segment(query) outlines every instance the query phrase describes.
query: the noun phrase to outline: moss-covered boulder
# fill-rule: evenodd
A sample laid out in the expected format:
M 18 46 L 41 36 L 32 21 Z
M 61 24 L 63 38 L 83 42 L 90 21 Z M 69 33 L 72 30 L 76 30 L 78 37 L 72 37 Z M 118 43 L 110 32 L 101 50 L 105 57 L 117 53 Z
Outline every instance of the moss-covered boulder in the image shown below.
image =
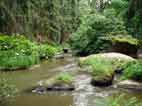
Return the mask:
M 110 41 L 112 44 L 112 48 L 111 46 L 110 51 L 115 52 L 117 52 L 125 54 L 133 57 L 137 57 L 137 53 L 138 49 L 141 44 L 139 40 L 135 38 L 131 37 L 133 36 L 127 35 L 114 35 L 116 36 L 112 35 L 114 36 L 108 36 L 103 39 Z
M 113 81 L 113 77 L 115 73 L 116 70 L 119 69 L 125 64 L 132 61 L 135 61 L 135 59 L 133 59 L 133 58 L 126 55 L 125 55 L 118 53 L 103 53 L 101 54 L 96 54 L 85 57 L 83 57 L 79 58 L 79 63 L 81 67 L 85 67 L 89 66 L 89 72 L 91 73 L 92 77 L 92 81 L 91 83 L 96 86 L 106 86 L 111 85 Z
M 55 90 L 59 91 L 59 90 L 63 91 L 64 90 L 71 91 L 75 89 L 73 85 L 73 80 L 72 76 L 66 73 L 62 73 L 56 76 L 52 79 L 46 81 L 47 86 L 47 90 Z
M 79 64 L 80 66 L 84 66 L 94 64 L 95 60 L 99 60 L 99 59 L 103 60 L 108 61 L 112 64 L 114 68 L 118 68 L 122 66 L 121 65 L 125 64 L 132 61 L 137 61 L 135 59 L 129 56 L 119 53 L 111 52 L 113 53 L 105 53 L 95 54 L 85 57 L 83 57 L 79 58 Z
M 92 84 L 96 86 L 107 86 L 112 84 L 114 74 L 115 68 L 111 63 L 111 62 L 103 58 L 102 58 L 94 57 L 96 58 L 91 58 L 87 59 L 83 65 L 86 66 L 86 65 L 91 67 L 89 67 L 89 72 L 91 73 L 92 77 L 91 85 Z
M 108 86 L 112 84 L 114 75 L 114 70 L 112 66 L 108 63 L 104 63 L 102 64 L 99 60 L 98 63 L 97 63 L 93 65 L 92 64 L 92 69 L 91 73 L 92 75 L 92 79 L 91 84 L 95 86 Z

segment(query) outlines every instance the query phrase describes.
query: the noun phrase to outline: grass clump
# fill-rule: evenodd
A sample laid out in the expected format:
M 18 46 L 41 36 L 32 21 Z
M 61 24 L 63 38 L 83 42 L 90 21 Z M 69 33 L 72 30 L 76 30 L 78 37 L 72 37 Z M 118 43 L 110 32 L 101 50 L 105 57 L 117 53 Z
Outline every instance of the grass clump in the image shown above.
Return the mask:
M 139 61 L 131 62 L 129 63 L 124 66 L 123 78 L 121 79 L 131 79 L 136 81 L 140 81 L 141 83 L 142 79 L 142 61 L 141 60 L 137 60 Z
M 108 61 L 102 58 L 99 58 L 91 61 L 89 61 L 89 64 L 91 64 L 91 70 L 90 71 L 93 79 L 91 80 L 94 81 L 104 82 L 112 80 L 114 73 L 115 70 L 114 69 L 111 63 L 111 62 Z
M 109 77 L 113 77 L 112 76 L 114 72 L 113 65 L 112 67 L 111 63 L 105 60 L 97 59 L 99 60 L 95 60 L 91 66 L 92 66 L 92 68 L 91 72 L 93 76 L 93 79 L 97 80 L 102 79 Z
M 142 104 L 137 100 L 138 99 L 134 97 L 126 98 L 124 94 L 122 94 L 116 97 L 113 96 L 102 99 L 101 101 L 99 100 L 96 102 L 97 106 L 142 106 Z
M 85 66 L 89 66 L 89 71 L 93 77 L 93 80 L 96 81 L 100 81 L 102 82 L 107 81 L 112 79 L 115 71 L 115 67 L 112 65 L 111 61 L 108 60 L 108 59 L 97 57 L 92 57 L 94 58 L 90 57 L 92 58 L 88 58 L 85 60 L 81 61 L 81 67 L 82 65 Z
M 98 57 L 92 57 L 90 58 L 91 57 L 84 59 L 80 60 L 80 65 L 83 66 L 88 66 L 86 65 L 91 66 L 94 68 L 101 70 L 101 69 L 105 69 L 109 68 L 112 69 L 113 67 L 112 62 L 107 59 Z
M 58 75 L 57 74 L 56 79 L 57 81 L 70 84 L 71 82 L 72 84 L 73 78 L 70 74 L 66 73 L 62 73 Z

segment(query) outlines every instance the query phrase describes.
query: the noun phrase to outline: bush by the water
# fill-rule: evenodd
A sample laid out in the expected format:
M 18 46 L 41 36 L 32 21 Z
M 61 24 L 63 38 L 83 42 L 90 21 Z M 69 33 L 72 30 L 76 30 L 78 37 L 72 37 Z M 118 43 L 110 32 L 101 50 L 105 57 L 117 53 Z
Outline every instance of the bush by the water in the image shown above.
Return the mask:
M 86 16 L 82 18 L 82 22 L 80 26 L 76 32 L 72 34 L 70 41 L 70 42 L 72 49 L 76 51 L 76 54 L 81 55 L 86 55 L 94 53 L 97 53 L 109 47 L 110 46 L 110 42 L 105 41 L 100 38 L 108 35 L 108 33 L 114 32 L 119 33 L 126 32 L 125 28 L 124 23 L 121 19 L 117 18 L 115 18 L 116 16 L 111 17 L 96 13 L 97 14 L 91 14 Z
M 1 102 L 5 99 L 9 97 L 14 96 L 17 91 L 17 89 L 12 85 L 8 83 L 6 79 L 1 79 L 0 77 L 0 102 Z
M 53 47 L 47 44 L 48 45 L 42 45 L 38 46 L 36 43 L 29 40 L 23 36 L 21 35 L 17 35 L 9 36 L 1 34 L 0 39 L 0 69 L 5 70 L 10 70 L 23 68 L 27 68 L 31 66 L 32 65 L 39 63 L 40 58 L 43 57 L 43 58 L 48 57 L 53 57 L 57 51 L 56 48 Z
M 139 61 L 131 62 L 125 65 L 124 68 L 123 75 L 123 79 L 130 79 L 138 81 L 142 81 L 142 62 L 140 59 Z
M 39 54 L 40 58 L 51 58 L 57 53 L 58 49 L 54 47 L 47 44 L 41 44 L 39 47 Z
M 1 35 L 0 38 L 0 67 L 2 69 L 13 69 L 22 68 L 26 68 L 34 64 L 38 63 L 39 59 L 38 58 L 38 54 L 37 49 L 38 49 L 35 43 L 33 43 L 29 40 L 27 39 L 23 36 L 17 35 L 11 36 Z

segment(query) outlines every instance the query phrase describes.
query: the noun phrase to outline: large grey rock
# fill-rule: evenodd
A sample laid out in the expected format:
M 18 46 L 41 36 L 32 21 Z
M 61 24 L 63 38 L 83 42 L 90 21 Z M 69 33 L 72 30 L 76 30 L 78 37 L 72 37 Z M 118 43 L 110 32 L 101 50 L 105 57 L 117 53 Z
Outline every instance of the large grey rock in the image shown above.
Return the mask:
M 94 54 L 86 57 L 82 57 L 79 59 L 81 63 L 82 62 L 90 58 L 103 58 L 111 60 L 125 61 L 134 61 L 135 59 L 131 57 L 124 54 L 112 52 L 108 53 L 106 53 Z
M 131 80 L 125 80 L 123 81 L 122 81 L 117 84 L 117 88 L 131 89 L 134 90 L 142 90 L 142 83 Z

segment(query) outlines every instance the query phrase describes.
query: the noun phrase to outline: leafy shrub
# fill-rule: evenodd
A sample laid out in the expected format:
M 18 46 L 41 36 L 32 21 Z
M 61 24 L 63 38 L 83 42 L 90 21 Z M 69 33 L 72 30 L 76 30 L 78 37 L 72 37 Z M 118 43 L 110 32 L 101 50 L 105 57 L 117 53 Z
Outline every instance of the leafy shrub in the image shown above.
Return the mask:
M 2 59 L 0 61 L 1 62 L 0 65 L 1 69 L 4 70 L 12 70 L 22 68 L 27 68 L 32 65 L 37 63 L 38 61 L 37 62 L 38 59 L 39 58 L 33 55 L 29 56 L 24 55 L 26 56 L 22 55 L 20 55 L 12 57 L 10 55 L 7 57 L 5 56 L 4 58 L 4 54 L 2 54 L 6 52 L 2 52 L 0 55 L 0 57 L 2 57 Z
M 142 81 L 142 61 L 137 61 L 133 62 L 130 62 L 124 66 L 123 79 L 130 79 L 138 81 Z
M 0 69 L 6 69 L 10 70 L 22 68 L 27 68 L 34 64 L 36 64 L 38 63 L 40 58 L 44 58 L 48 57 L 49 58 L 53 57 L 58 50 L 57 48 L 49 45 L 43 44 L 39 46 L 35 43 L 25 38 L 24 36 L 20 35 L 7 36 L 7 35 L 0 34 L 1 35 L 0 38 Z
M 125 10 L 126 10 L 126 9 L 128 6 L 128 1 L 124 0 L 111 0 L 111 5 L 110 3 L 109 8 L 113 8 L 114 9 L 119 13 Z
M 39 46 L 39 54 L 40 58 L 51 58 L 52 57 L 57 53 L 58 49 L 54 47 L 47 44 L 43 44 Z
M 3 79 L 0 79 L 0 102 L 2 102 L 2 100 L 12 96 L 14 96 L 14 95 L 17 91 L 17 90 L 13 85 L 9 84 L 8 84 L 7 80 Z
M 87 16 L 85 16 L 82 20 L 82 22 L 80 26 L 76 32 L 72 34 L 70 41 L 71 46 L 74 51 L 75 49 L 76 54 L 81 55 L 86 55 L 94 53 L 97 53 L 109 47 L 110 46 L 110 42 L 105 41 L 100 38 L 107 35 L 108 33 L 112 32 L 125 31 L 125 27 L 123 21 L 119 19 L 114 17 L 112 18 L 102 15 L 95 13 L 97 14 L 91 14 Z
M 36 44 L 31 42 L 31 41 L 27 39 L 23 36 L 18 35 L 12 36 L 1 35 L 0 38 L 0 67 L 2 69 L 13 69 L 22 68 L 26 68 L 32 65 L 37 63 L 39 60 L 38 53 L 37 49 L 38 49 Z

